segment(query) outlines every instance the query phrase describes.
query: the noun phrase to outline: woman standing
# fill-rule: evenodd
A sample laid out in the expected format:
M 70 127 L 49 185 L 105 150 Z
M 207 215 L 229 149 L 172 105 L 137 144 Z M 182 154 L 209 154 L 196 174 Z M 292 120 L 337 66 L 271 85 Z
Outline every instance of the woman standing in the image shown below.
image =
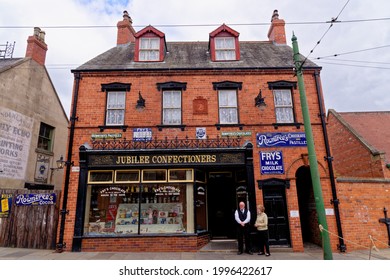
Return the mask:
M 266 211 L 265 210 L 264 206 L 260 205 L 257 208 L 257 218 L 254 226 L 257 228 L 259 235 L 260 245 L 260 249 L 258 255 L 264 255 L 264 247 L 265 249 L 265 256 L 270 256 L 269 244 L 268 235 L 268 218 L 264 211 Z

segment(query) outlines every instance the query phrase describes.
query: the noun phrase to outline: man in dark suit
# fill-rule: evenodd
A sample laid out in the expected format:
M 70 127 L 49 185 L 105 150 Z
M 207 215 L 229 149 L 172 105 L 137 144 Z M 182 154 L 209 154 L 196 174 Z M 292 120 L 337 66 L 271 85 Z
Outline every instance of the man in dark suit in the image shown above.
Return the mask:
M 243 253 L 244 246 L 244 239 L 245 241 L 245 252 L 251 255 L 253 254 L 251 251 L 249 232 L 250 230 L 250 225 L 251 215 L 249 210 L 245 207 L 245 204 L 242 200 L 239 204 L 239 208 L 235 212 L 235 219 L 237 223 L 238 228 L 237 232 L 238 236 L 238 253 L 239 255 Z

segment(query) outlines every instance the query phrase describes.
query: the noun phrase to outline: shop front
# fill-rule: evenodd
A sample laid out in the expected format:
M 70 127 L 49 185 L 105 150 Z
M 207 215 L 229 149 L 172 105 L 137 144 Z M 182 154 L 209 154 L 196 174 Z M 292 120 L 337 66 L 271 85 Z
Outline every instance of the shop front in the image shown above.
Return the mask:
M 80 161 L 79 184 L 76 209 L 76 219 L 73 240 L 72 251 L 195 251 L 214 238 L 235 238 L 233 214 L 239 200 L 245 199 L 254 212 L 255 200 L 252 155 L 252 144 L 243 147 L 236 147 L 205 149 L 176 149 L 104 150 L 88 149 L 82 145 L 80 149 Z

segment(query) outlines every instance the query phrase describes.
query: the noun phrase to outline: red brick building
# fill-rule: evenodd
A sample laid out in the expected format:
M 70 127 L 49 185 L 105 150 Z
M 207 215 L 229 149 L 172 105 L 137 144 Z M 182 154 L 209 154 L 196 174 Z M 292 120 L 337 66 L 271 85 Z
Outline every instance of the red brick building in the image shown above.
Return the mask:
M 328 126 L 329 136 L 334 158 L 335 175 L 337 179 L 337 186 L 342 225 L 345 239 L 349 249 L 360 249 L 374 245 L 380 248 L 387 247 L 390 243 L 387 227 L 383 220 L 390 204 L 390 112 L 338 112 L 329 109 L 328 116 Z
M 241 200 L 246 201 L 252 213 L 252 225 L 256 217 L 256 205 L 264 203 L 269 219 L 270 242 L 274 245 L 292 247 L 294 251 L 302 251 L 304 242 L 313 242 L 321 244 L 314 204 L 301 106 L 294 69 L 292 48 L 287 45 L 283 21 L 275 10 L 272 19 L 267 41 L 240 41 L 239 32 L 224 24 L 209 33 L 209 42 L 170 42 L 162 31 L 150 26 L 136 32 L 132 26 L 132 21 L 126 11 L 118 26 L 117 46 L 94 58 L 72 71 L 75 76 L 68 157 L 68 166 L 64 185 L 63 222 L 59 231 L 59 249 L 66 243 L 69 250 L 78 251 L 196 251 L 212 239 L 234 239 L 236 234 L 234 211 Z M 327 154 L 323 114 L 324 108 L 319 75 L 321 68 L 307 59 L 303 67 L 305 83 L 317 153 L 320 159 Z M 329 230 L 337 233 L 337 216 L 330 201 L 334 198 L 327 163 L 321 160 L 319 166 Z M 337 250 L 337 239 L 332 237 L 332 249 Z

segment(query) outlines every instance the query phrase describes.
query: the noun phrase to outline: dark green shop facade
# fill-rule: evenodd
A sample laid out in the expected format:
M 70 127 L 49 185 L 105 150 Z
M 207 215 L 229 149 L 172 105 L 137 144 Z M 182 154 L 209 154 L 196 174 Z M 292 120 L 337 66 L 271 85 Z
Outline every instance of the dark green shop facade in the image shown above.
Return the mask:
M 245 201 L 252 213 L 256 213 L 255 186 L 253 170 L 253 146 L 250 142 L 243 146 L 237 143 L 202 147 L 169 147 L 146 149 L 142 148 L 130 149 L 124 146 L 107 146 L 97 145 L 92 148 L 80 146 L 80 166 L 72 251 L 95 250 L 108 250 L 101 244 L 121 244 L 123 250 L 130 251 L 137 246 L 137 250 L 154 252 L 154 248 L 147 248 L 143 241 L 148 240 L 171 240 L 186 242 L 187 238 L 199 241 L 194 243 L 193 248 L 186 247 L 186 250 L 196 250 L 211 239 L 236 239 L 236 227 L 233 215 L 239 201 Z

